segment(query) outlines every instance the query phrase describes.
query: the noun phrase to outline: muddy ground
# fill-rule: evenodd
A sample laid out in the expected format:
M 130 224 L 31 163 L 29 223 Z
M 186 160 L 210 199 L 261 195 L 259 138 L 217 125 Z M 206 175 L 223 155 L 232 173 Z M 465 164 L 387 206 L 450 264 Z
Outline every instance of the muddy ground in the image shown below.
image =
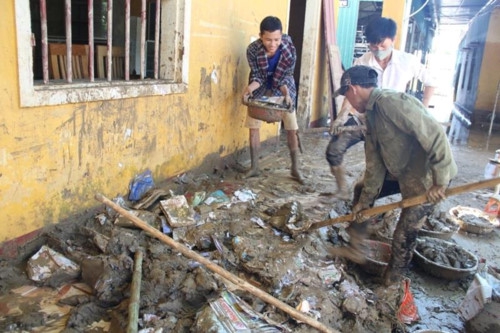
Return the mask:
M 188 172 L 156 186 L 158 198 L 164 200 L 176 195 L 184 195 L 193 206 L 195 200 L 220 190 L 231 200 L 198 205 L 193 216 L 196 224 L 188 227 L 165 228 L 165 215 L 157 200 L 137 211 L 140 217 L 175 240 L 216 263 L 221 267 L 293 307 L 303 304 L 309 305 L 309 314 L 323 324 L 341 332 L 414 332 L 425 329 L 453 332 L 494 332 L 498 327 L 498 317 L 486 316 L 480 321 L 497 323 L 482 329 L 464 322 L 456 311 L 472 280 L 472 276 L 451 280 L 430 276 L 413 261 L 408 277 L 420 320 L 409 324 L 401 324 L 396 317 L 402 294 L 401 287 L 382 288 L 377 271 L 368 273 L 366 269 L 345 259 L 331 256 L 328 249 L 343 246 L 348 240 L 345 231 L 346 224 L 315 230 L 299 230 L 303 226 L 350 212 L 350 202 L 338 201 L 326 195 L 337 190 L 323 154 L 330 137 L 324 132 L 312 131 L 301 135 L 303 150 L 301 166 L 306 182 L 302 186 L 290 178 L 286 135 L 281 135 L 278 142 L 270 143 L 261 160 L 262 174 L 259 178 L 242 179 L 242 173 L 249 164 L 248 154 L 240 154 L 238 165 L 221 165 L 208 173 Z M 223 290 L 231 291 L 263 316 L 260 321 L 283 331 L 304 332 L 314 331 L 310 326 L 293 320 L 288 314 L 260 300 L 247 291 L 231 283 L 189 258 L 182 256 L 162 242 L 127 224 L 123 219 L 116 219 L 114 212 L 101 206 L 94 212 L 48 229 L 38 241 L 77 263 L 81 270 L 76 277 L 66 273 L 58 273 L 41 282 L 34 282 L 27 277 L 27 260 L 34 252 L 26 253 L 15 261 L 0 261 L 0 331 L 9 332 L 122 332 L 126 330 L 129 312 L 128 307 L 135 253 L 140 250 L 144 252 L 138 326 L 145 332 L 223 332 L 221 324 L 207 305 L 220 297 Z M 483 180 L 485 165 L 494 154 L 496 139 L 491 140 L 488 152 L 484 146 L 484 134 L 472 135 L 468 146 L 452 146 L 460 173 L 453 181 L 452 186 Z M 471 252 L 491 266 L 499 267 L 500 238 L 498 228 L 489 233 L 478 235 L 461 231 L 455 232 L 450 241 Z M 450 197 L 440 205 L 440 211 L 445 214 L 458 205 L 483 209 L 493 192 L 492 188 Z M 347 153 L 345 163 L 349 168 L 348 181 L 353 184 L 364 168 L 363 146 L 359 143 Z M 283 221 L 291 217 L 297 230 L 282 227 Z M 381 204 L 399 200 L 398 195 L 377 202 Z M 372 239 L 383 240 L 381 233 L 373 232 Z M 125 206 L 130 209 L 137 203 L 125 201 Z M 382 225 L 374 223 L 373 230 L 381 230 Z

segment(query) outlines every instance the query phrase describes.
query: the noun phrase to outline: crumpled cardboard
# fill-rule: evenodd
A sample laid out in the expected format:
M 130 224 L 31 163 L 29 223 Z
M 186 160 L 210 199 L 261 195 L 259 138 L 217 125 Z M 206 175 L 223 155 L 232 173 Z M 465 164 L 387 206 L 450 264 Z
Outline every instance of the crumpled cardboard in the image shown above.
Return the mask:
M 63 274 L 70 278 L 76 278 L 80 273 L 80 269 L 79 265 L 55 251 L 45 245 L 43 245 L 38 252 L 33 255 L 27 262 L 27 273 L 29 278 L 34 281 L 39 282 L 46 280 L 57 274 Z

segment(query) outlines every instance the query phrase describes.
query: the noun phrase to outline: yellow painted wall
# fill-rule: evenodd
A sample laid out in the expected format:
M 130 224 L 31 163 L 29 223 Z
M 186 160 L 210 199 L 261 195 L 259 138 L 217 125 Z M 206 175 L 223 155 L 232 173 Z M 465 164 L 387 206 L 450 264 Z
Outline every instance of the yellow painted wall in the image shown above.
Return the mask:
M 249 2 L 236 0 L 192 0 L 189 65 L 189 84 L 187 93 L 181 94 L 58 106 L 26 108 L 20 108 L 14 6 L 14 0 L 3 2 L 0 24 L 0 40 L 4 41 L 0 53 L 0 72 L 3 76 L 0 82 L 0 159 L 0 241 L 11 239 L 74 215 L 98 204 L 94 199 L 94 193 L 100 192 L 109 197 L 127 194 L 129 181 L 137 173 L 150 167 L 157 182 L 199 166 L 208 155 L 225 156 L 248 145 L 248 130 L 243 126 L 246 110 L 240 103 L 241 93 L 247 82 L 248 73 L 245 52 L 251 36 L 258 37 L 259 24 L 262 18 L 271 14 L 282 18 L 283 24 L 287 26 L 288 0 L 274 0 L 270 8 L 269 1 L 259 0 Z M 260 139 L 265 140 L 276 135 L 276 125 L 265 124 Z
M 405 8 L 405 1 L 401 0 L 383 0 L 382 15 L 384 17 L 388 17 L 392 19 L 396 22 L 397 26 L 398 27 L 394 45 L 395 49 L 401 49 L 401 42 L 403 34 L 406 34 L 406 31 L 402 31 L 402 27 L 404 27 L 403 23 Z
M 487 110 L 492 111 L 494 107 L 495 99 L 500 78 L 500 34 L 498 33 L 500 30 L 500 8 L 495 7 L 491 13 L 488 30 L 485 43 L 484 55 L 482 61 L 481 70 L 479 78 L 476 101 L 474 109 L 479 110 Z M 497 113 L 500 108 L 500 103 L 497 106 Z

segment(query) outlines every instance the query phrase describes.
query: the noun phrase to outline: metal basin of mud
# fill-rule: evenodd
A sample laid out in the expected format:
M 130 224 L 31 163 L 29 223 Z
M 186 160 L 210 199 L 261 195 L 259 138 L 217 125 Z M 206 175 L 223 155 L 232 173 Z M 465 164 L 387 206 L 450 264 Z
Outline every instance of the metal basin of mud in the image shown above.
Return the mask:
M 283 112 L 285 112 L 286 111 L 272 109 L 252 106 L 248 108 L 248 115 L 253 118 L 257 119 L 270 123 L 276 122 L 280 122 L 282 120 L 283 116 Z
M 441 231 L 437 231 L 425 229 L 420 229 L 418 233 L 419 236 L 437 238 L 447 240 L 451 238 L 459 229 L 458 227 L 457 229 L 446 232 Z
M 433 276 L 450 280 L 456 280 L 464 278 L 474 274 L 477 270 L 478 264 L 478 260 L 476 256 L 470 252 L 455 244 L 441 239 L 434 238 L 434 241 L 439 242 L 444 246 L 456 248 L 464 257 L 472 261 L 473 263 L 472 267 L 468 268 L 457 268 L 437 263 L 424 256 L 423 254 L 419 252 L 418 247 L 414 250 L 414 260 L 423 270 Z M 428 237 L 422 237 L 424 240 Z
M 446 222 L 446 226 L 450 229 L 446 231 L 442 231 L 433 230 L 425 228 L 421 228 L 418 233 L 419 236 L 437 238 L 447 240 L 451 238 L 455 233 L 457 233 L 460 228 L 460 226 L 456 221 L 456 220 L 450 218 L 449 220 L 447 217 Z
M 482 234 L 489 233 L 493 231 L 495 227 L 499 227 L 500 223 L 496 217 L 492 217 L 481 210 L 476 208 L 461 206 L 457 206 L 452 208 L 451 208 L 449 212 L 452 219 L 459 225 L 461 230 L 472 233 L 478 234 Z M 478 221 L 485 221 L 482 223 L 473 223 L 464 218 L 468 216 L 475 216 Z
M 360 267 L 366 272 L 373 275 L 382 276 L 387 266 L 391 256 L 391 245 L 383 242 L 372 240 L 365 240 L 363 244 L 366 260 L 365 264 L 360 264 Z

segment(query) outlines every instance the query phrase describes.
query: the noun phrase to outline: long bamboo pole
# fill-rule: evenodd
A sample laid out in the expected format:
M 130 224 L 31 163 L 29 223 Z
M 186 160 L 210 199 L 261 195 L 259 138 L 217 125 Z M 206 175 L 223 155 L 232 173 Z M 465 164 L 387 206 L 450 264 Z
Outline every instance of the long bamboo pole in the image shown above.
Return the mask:
M 399 201 L 394 203 L 378 206 L 361 211 L 362 214 L 369 217 L 371 216 L 380 214 L 398 208 L 405 208 L 425 203 L 428 201 L 425 193 L 421 195 Z M 493 187 L 500 183 L 500 176 L 499 178 L 495 178 L 467 184 L 446 189 L 445 195 L 449 196 L 472 191 L 484 188 Z M 352 213 L 338 217 L 326 220 L 321 222 L 313 223 L 309 229 L 317 229 L 322 227 L 344 222 L 349 222 L 354 221 L 356 217 Z
M 157 229 L 150 226 L 139 218 L 101 194 L 96 194 L 95 199 L 110 207 L 133 223 L 137 226 L 171 247 L 185 256 L 202 264 L 215 273 L 223 277 L 238 286 L 264 301 L 276 307 L 289 314 L 295 319 L 307 324 L 321 332 L 334 333 L 341 333 L 338 331 L 328 327 L 316 320 L 299 311 L 240 278 L 193 251 L 164 234 Z
M 142 276 L 142 269 L 143 253 L 140 249 L 136 251 L 134 261 L 134 269 L 131 287 L 131 294 L 130 301 L 128 309 L 129 315 L 128 327 L 126 333 L 138 333 L 138 318 L 140 303 L 140 295 Z

